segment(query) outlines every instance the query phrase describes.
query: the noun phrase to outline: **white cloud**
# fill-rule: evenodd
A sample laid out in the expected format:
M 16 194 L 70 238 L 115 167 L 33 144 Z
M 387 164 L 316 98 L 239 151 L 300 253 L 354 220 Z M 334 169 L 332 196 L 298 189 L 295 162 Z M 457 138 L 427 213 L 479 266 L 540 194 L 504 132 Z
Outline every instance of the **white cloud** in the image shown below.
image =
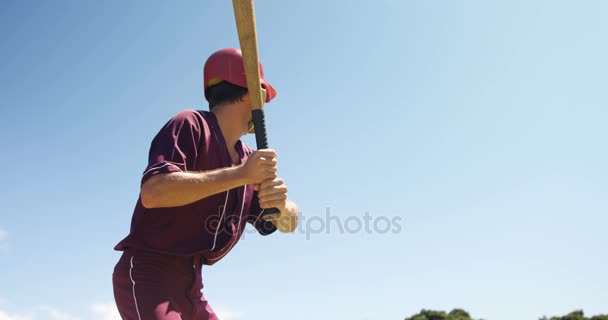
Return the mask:
M 96 316 L 94 319 L 105 320 L 121 320 L 116 304 L 112 303 L 96 303 L 91 305 L 91 309 Z M 225 320 L 232 320 L 236 319 L 241 318 L 243 314 L 233 309 L 222 307 L 217 308 L 215 306 L 213 309 L 220 319 Z
M 4 310 L 0 310 L 0 320 L 81 320 L 81 318 L 71 315 L 49 306 L 40 305 L 32 308 L 31 311 L 25 312 L 14 313 Z
M 32 308 L 30 312 L 12 313 L 6 310 L 9 304 L 4 300 L 0 300 L 4 302 L 0 306 L 0 320 L 79 320 L 83 319 L 104 320 L 122 320 L 114 303 L 95 303 L 90 306 L 90 310 L 94 315 L 94 317 L 88 317 L 83 318 L 68 314 L 62 311 L 47 305 L 40 305 Z M 243 313 L 230 308 L 222 307 L 218 307 L 213 309 L 221 320 L 233 320 L 243 318 Z
M 94 319 L 103 320 L 121 320 L 120 316 L 115 303 L 96 303 L 91 305 L 91 309 L 96 316 Z M 219 319 L 226 320 L 232 320 L 241 318 L 243 314 L 242 313 L 232 309 L 224 307 L 215 307 L 213 308 Z
M 91 306 L 91 310 L 98 316 L 96 319 L 103 320 L 121 320 L 120 316 L 115 303 L 96 303 Z
M 242 313 L 233 309 L 225 307 L 219 306 L 221 307 L 213 307 L 214 312 L 215 312 L 219 319 L 226 320 L 231 320 L 240 318 L 244 315 Z
M 91 309 L 96 316 L 94 319 L 99 320 L 121 320 L 120 316 L 115 303 L 96 303 L 91 305 Z M 214 310 L 218 316 L 219 319 L 226 320 L 233 320 L 241 318 L 243 314 L 242 313 L 232 309 L 224 307 L 213 307 Z
M 5 312 L 1 310 L 0 311 L 0 320 L 31 320 L 35 319 L 31 315 L 17 314 L 13 314 Z
M 46 319 L 57 320 L 80 320 L 80 318 L 68 314 L 49 306 L 41 306 L 38 309 L 41 311 L 39 312 L 45 314 L 48 318 Z

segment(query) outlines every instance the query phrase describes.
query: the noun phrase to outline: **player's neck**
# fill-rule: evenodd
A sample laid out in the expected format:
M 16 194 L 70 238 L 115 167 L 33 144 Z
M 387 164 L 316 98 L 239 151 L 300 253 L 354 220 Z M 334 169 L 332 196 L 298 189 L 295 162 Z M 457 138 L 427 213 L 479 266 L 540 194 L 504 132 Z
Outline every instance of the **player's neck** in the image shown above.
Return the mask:
M 238 140 L 244 135 L 242 125 L 239 121 L 235 121 L 235 117 L 236 119 L 234 112 L 231 111 L 230 108 L 218 107 L 212 111 L 216 117 L 226 144 L 228 150 L 233 150 Z

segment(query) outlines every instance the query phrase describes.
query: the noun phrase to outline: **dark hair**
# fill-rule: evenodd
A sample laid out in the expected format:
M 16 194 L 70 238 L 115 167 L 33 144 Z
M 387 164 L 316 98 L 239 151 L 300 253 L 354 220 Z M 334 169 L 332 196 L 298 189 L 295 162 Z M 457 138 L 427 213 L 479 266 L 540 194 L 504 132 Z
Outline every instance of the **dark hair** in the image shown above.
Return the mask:
M 222 81 L 219 83 L 208 87 L 205 92 L 206 97 L 209 103 L 209 108 L 211 111 L 214 107 L 230 103 L 240 102 L 248 91 L 247 89 L 230 83 L 226 81 Z

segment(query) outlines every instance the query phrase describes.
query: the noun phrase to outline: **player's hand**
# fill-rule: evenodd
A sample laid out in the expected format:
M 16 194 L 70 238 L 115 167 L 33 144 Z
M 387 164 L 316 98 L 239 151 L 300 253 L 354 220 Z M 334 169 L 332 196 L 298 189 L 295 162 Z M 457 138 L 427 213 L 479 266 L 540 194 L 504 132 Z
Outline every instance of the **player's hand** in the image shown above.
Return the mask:
M 287 195 L 288 189 L 283 180 L 278 178 L 274 178 L 265 181 L 259 185 L 254 185 L 254 190 L 258 191 L 258 198 L 261 209 L 276 208 L 282 213 L 286 211 Z
M 248 184 L 260 184 L 268 180 L 272 180 L 276 178 L 277 168 L 277 159 L 276 161 L 277 154 L 274 150 L 268 149 L 262 149 L 251 154 L 246 162 L 242 167 L 243 172 L 245 179 Z
M 287 188 L 282 179 L 272 179 L 274 180 L 266 181 L 259 185 L 254 186 L 254 188 L 258 193 L 258 198 L 260 205 L 263 209 L 271 208 L 273 207 L 278 209 L 280 213 L 268 215 L 264 215 L 262 218 L 266 221 L 272 222 L 281 232 L 293 232 L 297 226 L 299 213 L 297 207 L 294 203 L 287 199 Z

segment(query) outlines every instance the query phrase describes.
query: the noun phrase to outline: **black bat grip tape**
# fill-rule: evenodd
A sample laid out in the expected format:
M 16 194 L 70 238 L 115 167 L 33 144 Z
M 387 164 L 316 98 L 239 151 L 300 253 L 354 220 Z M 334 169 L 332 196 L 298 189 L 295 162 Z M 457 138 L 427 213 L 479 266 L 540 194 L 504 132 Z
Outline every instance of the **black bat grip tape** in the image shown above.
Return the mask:
M 265 115 L 263 109 L 256 109 L 252 111 L 252 115 L 254 124 L 256 141 L 258 150 L 263 149 L 268 149 L 267 132 L 265 122 Z
M 254 124 L 255 133 L 257 148 L 258 150 L 263 149 L 267 149 L 268 145 L 267 134 L 265 122 L 265 115 L 263 109 L 256 109 L 252 111 L 252 116 Z M 266 216 L 274 214 L 278 214 L 281 212 L 276 208 L 268 208 L 263 211 L 262 215 Z

